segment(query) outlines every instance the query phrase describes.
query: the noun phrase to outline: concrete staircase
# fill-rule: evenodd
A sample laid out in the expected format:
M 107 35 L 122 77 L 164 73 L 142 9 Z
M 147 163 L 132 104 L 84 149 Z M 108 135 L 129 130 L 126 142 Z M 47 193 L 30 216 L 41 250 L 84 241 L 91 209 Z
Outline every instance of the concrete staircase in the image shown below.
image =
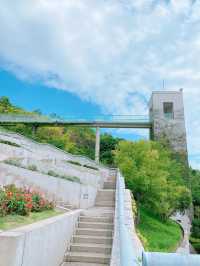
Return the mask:
M 84 266 L 86 265 L 91 266 L 110 265 L 110 260 L 112 247 L 113 227 L 113 223 L 115 200 L 115 177 L 110 177 L 109 180 L 104 183 L 104 189 L 99 190 L 97 194 L 95 207 L 89 209 L 83 212 L 80 217 L 79 220 L 75 235 L 73 236 L 72 243 L 69 250 L 66 254 L 65 259 L 65 263 L 61 266 L 66 266 L 70 265 L 77 266 Z

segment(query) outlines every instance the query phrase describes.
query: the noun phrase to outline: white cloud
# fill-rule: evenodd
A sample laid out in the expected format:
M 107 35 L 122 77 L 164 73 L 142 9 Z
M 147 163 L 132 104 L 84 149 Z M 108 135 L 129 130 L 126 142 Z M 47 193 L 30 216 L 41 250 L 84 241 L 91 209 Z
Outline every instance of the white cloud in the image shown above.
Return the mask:
M 46 85 L 76 93 L 83 99 L 94 102 L 100 105 L 104 111 L 109 113 L 138 114 L 147 113 L 147 100 L 153 90 L 162 89 L 162 80 L 165 79 L 166 89 L 174 89 L 185 88 L 185 95 L 189 151 L 192 156 L 199 153 L 200 145 L 200 122 L 199 118 L 200 108 L 200 24 L 200 0 L 180 0 L 75 0 L 34 0 L 24 1 L 0 0 L 0 67 L 11 71 L 20 78 L 33 82 L 39 80 Z

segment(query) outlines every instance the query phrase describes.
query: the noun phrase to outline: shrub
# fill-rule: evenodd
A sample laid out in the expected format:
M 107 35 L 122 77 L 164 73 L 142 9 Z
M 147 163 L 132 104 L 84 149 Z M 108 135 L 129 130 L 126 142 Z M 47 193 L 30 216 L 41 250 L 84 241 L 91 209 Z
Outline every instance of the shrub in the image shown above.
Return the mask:
M 37 171 L 37 166 L 35 165 L 29 165 L 28 168 L 28 170 L 35 171 Z
M 193 219 L 192 223 L 191 236 L 195 238 L 200 238 L 200 219 L 194 218 L 196 219 Z
M 80 183 L 80 179 L 78 177 L 74 176 L 69 176 L 61 175 L 57 173 L 52 170 L 49 170 L 47 174 L 51 176 L 61 178 L 69 181 L 76 182 Z
M 88 165 L 83 165 L 83 167 L 87 167 L 86 168 L 98 171 L 99 169 L 96 167 L 95 167 Z
M 132 191 L 138 205 L 141 204 L 165 221 L 171 214 L 177 211 L 183 211 L 189 207 L 191 203 L 191 191 L 188 189 L 182 176 L 182 165 L 178 163 L 172 158 L 171 151 L 164 147 L 160 143 L 152 141 L 141 141 L 135 142 L 123 141 L 118 144 L 118 148 L 115 153 L 115 159 L 117 164 L 125 178 L 126 186 Z
M 49 170 L 47 174 L 54 177 L 59 177 L 59 174 L 58 174 L 52 170 Z
M 7 211 L 6 198 L 6 194 L 4 190 L 2 189 L 0 189 L 0 216 L 5 216 L 8 210 Z
M 190 242 L 197 252 L 200 253 L 200 238 L 198 238 L 190 237 Z
M 20 161 L 16 159 L 8 159 L 3 161 L 7 164 L 8 164 L 19 167 L 22 167 Z
M 27 215 L 32 211 L 39 212 L 45 210 L 51 209 L 55 208 L 53 202 L 47 201 L 49 200 L 44 199 L 40 193 L 36 191 L 32 192 L 28 189 L 24 188 L 25 189 L 18 188 L 14 185 L 13 184 L 3 187 L 0 191 L 0 216 L 4 216 L 10 214 Z
M 0 143 L 12 146 L 17 147 L 21 147 L 21 146 L 15 143 L 8 141 L 0 139 Z
M 80 183 L 80 178 L 79 178 L 75 176 L 63 176 L 64 179 L 74 182 L 76 182 Z
M 75 165 L 82 166 L 79 162 L 74 161 L 70 160 L 67 161 L 67 162 Z

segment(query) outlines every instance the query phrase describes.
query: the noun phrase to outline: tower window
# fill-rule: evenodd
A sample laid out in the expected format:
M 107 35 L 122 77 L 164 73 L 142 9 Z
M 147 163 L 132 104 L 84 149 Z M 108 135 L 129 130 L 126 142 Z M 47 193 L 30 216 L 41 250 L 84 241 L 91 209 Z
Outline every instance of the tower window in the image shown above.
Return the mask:
M 172 102 L 164 102 L 163 105 L 164 117 L 168 119 L 174 119 L 174 115 L 173 104 Z

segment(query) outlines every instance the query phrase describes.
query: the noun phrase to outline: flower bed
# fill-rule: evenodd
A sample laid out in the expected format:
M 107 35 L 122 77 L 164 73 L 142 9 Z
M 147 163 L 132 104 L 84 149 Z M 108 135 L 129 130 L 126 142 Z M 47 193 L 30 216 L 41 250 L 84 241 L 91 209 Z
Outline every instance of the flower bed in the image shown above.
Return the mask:
M 41 212 L 46 210 L 50 210 L 54 209 L 54 203 L 47 200 L 40 193 L 36 191 L 31 191 L 30 189 L 24 188 L 17 188 L 15 185 L 11 184 L 12 185 L 5 186 L 2 188 L 0 188 L 0 216 L 4 216 L 12 214 L 15 214 L 25 216 L 30 214 L 30 212 Z

